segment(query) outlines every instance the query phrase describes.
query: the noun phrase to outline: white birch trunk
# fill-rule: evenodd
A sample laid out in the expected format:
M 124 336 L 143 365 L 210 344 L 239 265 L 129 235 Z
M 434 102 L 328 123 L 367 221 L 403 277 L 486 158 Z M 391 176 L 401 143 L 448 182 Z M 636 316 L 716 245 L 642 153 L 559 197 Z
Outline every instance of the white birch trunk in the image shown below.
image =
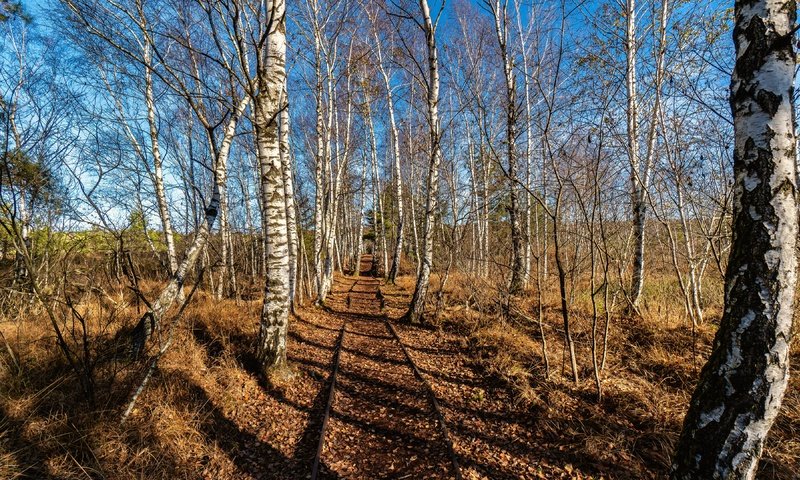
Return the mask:
M 637 58 L 636 11 L 635 0 L 626 0 L 626 34 L 625 38 L 626 58 L 627 126 L 627 145 L 629 161 L 631 185 L 631 201 L 633 217 L 634 243 L 634 250 L 633 269 L 629 296 L 632 304 L 637 305 L 643 288 L 644 268 L 644 230 L 645 224 L 644 211 L 645 207 L 642 194 L 643 188 L 641 174 L 641 164 L 639 156 L 639 127 L 636 66 Z
M 364 153 L 361 175 L 361 181 L 360 185 L 361 189 L 360 196 L 358 222 L 357 244 L 356 253 L 356 257 L 354 260 L 354 272 L 358 274 L 360 267 L 360 258 L 363 253 L 363 225 L 365 204 L 366 188 L 367 160 L 367 155 Z
M 517 131 L 516 88 L 513 61 L 508 51 L 507 5 L 499 0 L 495 0 L 492 8 L 495 24 L 495 31 L 504 71 L 506 94 L 506 138 L 509 191 L 510 206 L 508 210 L 512 244 L 512 267 L 509 291 L 513 294 L 519 293 L 523 288 L 525 274 L 522 232 L 520 228 L 519 217 L 516 142 Z
M 426 204 L 423 231 L 423 249 L 421 263 L 413 296 L 407 316 L 412 323 L 420 323 L 424 312 L 424 305 L 429 285 L 433 258 L 433 242 L 435 230 L 435 215 L 437 208 L 437 203 L 439 168 L 442 154 L 440 142 L 441 136 L 438 110 L 440 82 L 439 75 L 438 54 L 435 35 L 436 29 L 431 17 L 428 0 L 419 0 L 422 15 L 428 55 L 428 114 L 431 148 L 431 155 L 426 182 Z
M 298 239 L 297 222 L 294 197 L 293 165 L 289 139 L 290 120 L 289 113 L 288 89 L 285 82 L 282 91 L 282 103 L 280 109 L 280 120 L 279 124 L 280 132 L 280 149 L 282 169 L 282 174 L 284 185 L 284 194 L 288 235 L 289 269 L 289 289 L 290 307 L 294 310 L 296 293 L 298 256 Z
M 146 42 L 144 55 L 145 63 L 145 100 L 151 145 L 151 152 L 153 160 L 153 180 L 158 208 L 168 255 L 169 274 L 172 275 L 177 271 L 178 263 L 173 230 L 165 191 L 163 175 L 163 163 L 159 141 L 155 110 L 155 102 L 154 98 L 150 46 L 149 42 Z
M 271 28 L 266 41 L 266 51 L 260 58 L 258 73 L 258 92 L 254 102 L 254 122 L 256 133 L 257 154 L 259 161 L 263 200 L 266 212 L 263 216 L 263 229 L 267 238 L 266 247 L 267 271 L 257 353 L 257 358 L 265 372 L 282 367 L 286 364 L 286 343 L 290 297 L 289 238 L 287 226 L 287 198 L 281 149 L 281 134 L 278 123 L 283 104 L 282 100 L 286 76 L 285 0 L 267 0 L 267 7 Z
M 710 356 L 691 401 L 674 459 L 671 475 L 672 479 L 754 479 L 765 439 L 778 414 L 788 382 L 796 283 L 798 219 L 795 114 L 793 101 L 796 60 L 793 44 L 793 34 L 797 18 L 795 2 L 786 0 L 736 0 L 734 40 L 736 48 L 736 62 L 731 83 L 731 103 L 734 120 L 734 160 L 733 239 L 725 280 L 725 308 Z
M 402 253 L 404 238 L 404 223 L 405 221 L 403 207 L 403 187 L 401 170 L 399 136 L 395 115 L 394 106 L 394 97 L 390 80 L 390 76 L 385 67 L 383 59 L 380 41 L 376 31 L 375 35 L 376 47 L 378 58 L 378 65 L 384 81 L 384 85 L 387 93 L 387 105 L 390 127 L 395 195 L 395 201 L 398 213 L 398 219 L 392 264 L 388 274 L 388 281 L 394 283 L 398 274 Z

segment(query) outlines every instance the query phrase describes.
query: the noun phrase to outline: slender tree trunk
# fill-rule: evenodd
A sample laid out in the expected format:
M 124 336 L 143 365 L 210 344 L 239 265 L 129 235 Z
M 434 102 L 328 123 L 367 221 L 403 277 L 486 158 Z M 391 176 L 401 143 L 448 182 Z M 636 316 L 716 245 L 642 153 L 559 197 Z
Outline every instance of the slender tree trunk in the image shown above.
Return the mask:
M 415 187 L 416 181 L 413 152 L 413 148 L 409 146 L 410 161 L 409 170 L 410 181 L 409 196 L 409 203 L 411 219 L 412 233 L 414 252 L 416 267 L 415 273 L 418 274 L 421 267 L 421 261 L 419 243 L 419 235 L 417 225 L 417 220 L 415 194 Z M 411 129 L 409 125 L 409 135 L 411 134 Z M 409 143 L 411 143 L 411 140 L 409 136 Z
M 259 55 L 258 82 L 258 93 L 254 100 L 254 122 L 263 195 L 266 211 L 263 217 L 263 226 L 267 239 L 267 276 L 265 284 L 264 301 L 261 316 L 257 358 L 265 371 L 283 367 L 286 362 L 286 338 L 288 327 L 288 316 L 291 300 L 290 291 L 289 238 L 287 226 L 287 203 L 292 201 L 284 182 L 285 168 L 281 152 L 281 134 L 277 120 L 284 106 L 286 71 L 285 5 L 284 0 L 267 0 L 272 29 L 267 38 L 265 59 Z
M 167 310 L 174 302 L 181 291 L 187 275 L 194 266 L 200 253 L 206 248 L 208 239 L 218 214 L 222 187 L 227 181 L 227 162 L 238 122 L 249 103 L 249 97 L 244 97 L 239 103 L 226 124 L 222 140 L 215 156 L 213 193 L 209 202 L 205 209 L 205 222 L 201 223 L 192 243 L 186 251 L 183 259 L 165 287 L 161 291 L 157 299 L 153 304 L 151 309 L 141 318 L 135 330 L 132 348 L 135 357 L 140 354 L 152 333 L 158 328 L 160 321 Z
M 482 144 L 481 149 L 481 157 L 483 165 L 482 199 L 483 221 L 483 277 L 488 278 L 490 271 L 490 221 L 489 222 L 490 215 L 489 181 L 490 171 L 490 162 L 486 160 L 485 150 Z M 481 121 L 485 122 L 485 118 Z
M 571 329 L 570 314 L 567 287 L 567 272 L 565 267 L 561 250 L 560 229 L 559 221 L 563 190 L 563 185 L 559 185 L 559 192 L 557 196 L 554 215 L 553 216 L 553 242 L 556 267 L 558 272 L 559 289 L 561 300 L 561 310 L 564 332 L 564 342 L 565 346 L 568 350 L 573 380 L 576 384 L 579 382 L 575 344 L 572 336 Z
M 167 202 L 163 176 L 163 163 L 158 136 L 158 129 L 155 112 L 155 103 L 153 87 L 150 45 L 146 41 L 144 58 L 146 66 L 144 70 L 145 84 L 145 99 L 151 144 L 151 151 L 153 159 L 153 180 L 158 208 L 166 246 L 170 270 L 168 274 L 172 275 L 178 270 L 178 262 L 171 219 Z
M 309 274 L 308 259 L 304 236 L 301 229 L 299 236 L 298 234 L 299 258 L 299 272 L 297 284 L 299 288 L 297 288 L 297 302 L 299 305 L 303 305 L 305 301 L 305 295 L 310 293 L 310 289 L 308 285 L 310 281 Z
M 367 97 L 365 101 L 367 127 L 370 134 L 370 146 L 371 164 L 373 176 L 373 214 L 376 245 L 380 245 L 380 255 L 376 254 L 374 258 L 381 262 L 377 270 L 385 275 L 387 273 L 388 261 L 387 245 L 385 231 L 385 222 L 381 188 L 378 168 L 377 151 L 377 143 L 374 125 L 370 103 L 371 99 Z M 380 222 L 380 238 L 378 237 L 379 233 L 379 227 L 378 222 Z
M 396 237 L 391 268 L 388 274 L 388 281 L 394 283 L 398 274 L 402 253 L 404 238 L 404 224 L 405 220 L 403 206 L 403 187 L 401 169 L 399 135 L 395 117 L 393 92 L 391 86 L 390 77 L 384 65 L 380 41 L 376 31 L 375 36 L 380 70 L 384 81 L 384 85 L 387 92 L 387 104 L 390 126 L 395 193 L 395 199 L 398 215 L 398 220 L 396 232 Z
M 229 254 L 230 232 L 228 217 L 228 204 L 227 187 L 223 187 L 220 199 L 220 229 L 221 251 L 220 259 L 222 263 L 220 269 L 219 282 L 215 294 L 217 300 L 221 299 L 223 296 L 227 296 L 230 290 L 229 289 L 228 277 L 230 265 L 229 264 Z
M 327 178 L 330 183 L 327 198 L 327 208 L 324 213 L 323 224 L 325 228 L 323 236 L 323 249 L 324 258 L 322 276 L 318 292 L 318 302 L 323 304 L 332 286 L 335 255 L 335 244 L 337 233 L 338 219 L 340 215 L 342 183 L 348 164 L 350 156 L 350 142 L 352 131 L 353 96 L 351 91 L 353 75 L 348 69 L 346 73 L 346 90 L 345 94 L 346 108 L 346 116 L 344 124 L 344 137 L 340 134 L 339 129 L 338 110 L 334 109 L 336 96 L 333 67 L 329 62 L 327 76 L 329 109 L 328 114 L 328 127 L 327 131 L 331 131 L 331 125 L 336 127 L 335 150 L 334 155 L 337 161 L 335 174 L 334 176 L 331 155 L 326 155 L 328 172 Z M 348 65 L 352 64 L 353 45 L 351 44 L 348 59 Z M 328 150 L 330 150 L 331 142 L 327 140 Z
M 354 271 L 359 273 L 360 265 L 360 258 L 363 252 L 363 224 L 365 203 L 366 187 L 367 157 L 364 153 L 362 167 L 360 187 L 361 185 L 359 208 L 358 224 L 357 245 Z
M 322 74 L 322 60 L 320 32 L 315 31 L 315 69 L 316 87 L 315 91 L 316 97 L 316 132 L 317 136 L 315 158 L 315 189 L 314 230 L 313 261 L 318 301 L 324 301 L 321 295 L 323 291 L 322 255 L 324 226 L 324 212 L 326 207 L 327 191 L 325 179 L 326 178 L 327 150 L 326 146 L 327 137 L 324 119 L 324 86 Z
M 429 285 L 433 258 L 433 241 L 435 230 L 437 203 L 439 168 L 442 155 L 440 141 L 441 137 L 438 111 L 439 95 L 439 75 L 438 54 L 435 35 L 436 31 L 431 18 L 429 6 L 427 0 L 420 0 L 419 2 L 423 17 L 428 56 L 428 119 L 429 123 L 431 155 L 426 182 L 426 205 L 423 230 L 423 251 L 415 289 L 407 316 L 412 323 L 417 323 L 421 321 L 424 310 L 424 305 Z
M 506 138 L 509 190 L 509 200 L 510 204 L 508 210 L 512 244 L 512 268 L 509 289 L 510 294 L 517 294 L 522 290 L 525 280 L 525 275 L 522 231 L 520 227 L 520 219 L 518 190 L 516 142 L 517 130 L 516 84 L 513 61 L 508 51 L 507 5 L 499 0 L 495 0 L 492 9 L 494 15 L 496 36 L 504 69 L 506 93 Z
M 338 205 L 339 181 L 343 163 L 339 154 L 340 150 L 340 142 L 338 112 L 336 108 L 336 93 L 333 66 L 330 58 L 328 58 L 326 68 L 327 89 L 328 95 L 327 99 L 328 105 L 327 109 L 325 150 L 326 178 L 328 185 L 323 219 L 322 266 L 322 276 L 317 301 L 323 304 L 332 286 L 334 253 L 333 249 L 336 232 L 336 219 L 338 211 Z M 336 176 L 334 175 L 333 158 L 337 160 Z
M 625 39 L 626 57 L 627 123 L 627 144 L 630 172 L 634 238 L 634 251 L 633 268 L 630 291 L 630 300 L 633 305 L 637 305 L 643 288 L 644 268 L 644 247 L 645 207 L 642 195 L 642 188 L 641 168 L 639 154 L 639 127 L 636 66 L 637 56 L 636 7 L 635 0 L 626 0 L 626 35 Z
M 282 100 L 279 116 L 279 136 L 283 183 L 288 235 L 289 271 L 289 290 L 290 308 L 294 311 L 296 294 L 298 255 L 298 243 L 297 222 L 294 198 L 293 165 L 289 139 L 289 131 L 290 125 L 288 91 L 287 84 L 284 83 L 281 96 Z
M 248 274 L 247 269 L 250 269 L 249 275 L 255 276 L 256 272 L 256 259 L 255 246 L 252 240 L 255 235 L 255 230 L 253 224 L 252 208 L 250 204 L 251 200 L 248 183 L 244 175 L 244 168 L 240 172 L 239 180 L 245 211 L 245 219 L 247 231 L 247 242 L 249 253 L 249 259 L 248 261 L 249 267 L 245 268 L 244 275 Z
M 525 174 L 525 186 L 531 189 L 532 181 L 532 167 L 533 127 L 532 107 L 530 87 L 529 58 L 526 42 L 526 36 L 522 26 L 522 17 L 519 1 L 515 0 L 515 4 L 517 15 L 517 23 L 522 55 L 525 103 L 526 128 Z M 527 287 L 530 283 L 532 260 L 532 224 L 531 220 L 532 212 L 532 197 L 526 190 L 524 194 L 524 209 L 525 213 L 524 222 L 524 282 Z
M 661 106 L 661 92 L 664 79 L 664 67 L 665 63 L 667 22 L 669 18 L 669 0 L 661 0 L 660 15 L 660 22 L 658 30 L 658 50 L 656 54 L 656 64 L 653 108 L 651 112 L 650 124 L 646 140 L 646 151 L 643 163 L 639 154 L 639 110 L 638 105 L 636 67 L 637 57 L 636 12 L 635 0 L 626 0 L 626 43 L 627 63 L 626 84 L 628 96 L 627 118 L 628 122 L 628 145 L 630 164 L 634 243 L 634 258 L 630 294 L 630 299 L 633 306 L 637 306 L 643 289 L 645 270 L 645 231 L 647 219 L 647 198 L 651 172 L 655 154 L 658 119 Z
M 476 170 L 472 137 L 470 131 L 469 125 L 465 125 L 468 149 L 467 156 L 471 187 L 471 194 L 470 198 L 473 222 L 472 221 L 471 236 L 472 250 L 470 258 L 470 272 L 475 275 L 479 274 L 480 257 L 481 247 L 480 224 L 481 220 L 480 216 L 478 194 L 478 180 Z
M 794 122 L 793 86 L 796 62 L 792 39 L 797 17 L 795 1 L 783 0 L 736 0 L 733 40 L 737 49 L 731 88 L 731 103 L 734 119 L 734 163 L 735 185 L 732 244 L 725 280 L 725 308 L 710 358 L 702 371 L 688 411 L 677 447 L 671 474 L 672 479 L 751 479 L 755 477 L 766 436 L 777 416 L 788 381 L 796 282 L 797 204 L 796 140 Z
M 25 285 L 28 281 L 30 277 L 30 272 L 25 257 L 31 255 L 31 249 L 32 245 L 29 233 L 30 216 L 25 199 L 25 193 L 20 191 L 18 197 L 17 208 L 19 212 L 19 244 L 16 248 L 16 253 L 14 267 L 14 285 Z

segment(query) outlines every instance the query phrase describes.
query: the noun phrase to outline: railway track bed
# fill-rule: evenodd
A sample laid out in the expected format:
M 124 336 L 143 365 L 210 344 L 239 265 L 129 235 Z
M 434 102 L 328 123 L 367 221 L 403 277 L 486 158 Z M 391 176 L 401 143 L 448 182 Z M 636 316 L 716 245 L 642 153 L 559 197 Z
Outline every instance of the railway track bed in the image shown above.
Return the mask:
M 335 293 L 330 303 L 337 308 L 344 306 L 348 311 L 340 313 L 345 317 L 334 358 L 328 396 L 312 478 L 397 478 L 422 479 L 461 478 L 457 460 L 437 400 L 388 320 L 379 313 L 382 309 L 379 291 L 379 282 L 371 278 L 359 277 L 349 288 Z

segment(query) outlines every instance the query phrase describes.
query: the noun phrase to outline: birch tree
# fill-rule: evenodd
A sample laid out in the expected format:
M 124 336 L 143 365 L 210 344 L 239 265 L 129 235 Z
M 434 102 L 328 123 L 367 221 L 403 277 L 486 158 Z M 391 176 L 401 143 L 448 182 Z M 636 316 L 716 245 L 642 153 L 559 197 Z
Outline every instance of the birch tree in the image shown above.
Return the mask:
M 294 310 L 298 275 L 298 244 L 297 217 L 294 196 L 294 171 L 289 139 L 289 132 L 290 124 L 289 111 L 288 88 L 285 82 L 282 90 L 280 112 L 280 148 L 284 189 L 284 194 L 288 234 L 287 238 L 289 257 L 289 295 L 291 308 Z
M 285 75 L 285 5 L 283 0 L 274 0 L 269 3 L 270 18 L 267 28 L 271 29 L 267 39 L 266 53 L 258 56 L 258 93 L 254 100 L 254 114 L 256 133 L 257 153 L 260 166 L 261 189 L 265 210 L 262 222 L 266 243 L 267 278 L 265 283 L 264 300 L 261 318 L 257 357 L 265 370 L 283 366 L 286 361 L 286 335 L 288 327 L 288 313 L 290 298 L 290 278 L 288 250 L 288 235 L 286 217 L 286 195 L 278 120 Z
M 377 57 L 377 64 L 383 80 L 386 93 L 387 108 L 391 147 L 391 153 L 390 157 L 392 161 L 395 195 L 395 203 L 398 215 L 394 248 L 391 265 L 387 278 L 389 282 L 394 283 L 398 274 L 404 243 L 404 237 L 405 217 L 403 203 L 403 185 L 401 169 L 400 141 L 395 112 L 394 90 L 391 81 L 391 71 L 387 69 L 383 54 L 382 41 L 379 34 L 379 26 L 377 22 L 377 11 L 369 11 L 375 43 L 375 53 Z
M 633 223 L 633 269 L 629 294 L 631 305 L 636 308 L 643 290 L 645 271 L 645 232 L 647 217 L 648 191 L 655 154 L 658 118 L 661 107 L 661 92 L 665 74 L 666 36 L 670 5 L 668 0 L 661 0 L 660 5 L 656 44 L 656 61 L 654 77 L 654 98 L 649 120 L 649 127 L 646 133 L 644 159 L 640 152 L 640 106 L 638 90 L 637 65 L 638 57 L 637 14 L 635 0 L 626 0 L 625 7 L 626 26 L 625 43 L 626 58 L 627 128 L 627 148 L 629 160 L 631 188 L 631 200 Z
M 766 437 L 778 413 L 788 383 L 790 347 L 796 287 L 797 191 L 795 113 L 793 101 L 796 60 L 792 44 L 797 16 L 795 2 L 783 0 L 737 0 L 735 6 L 734 42 L 736 49 L 736 62 L 731 83 L 731 105 L 734 121 L 734 173 L 735 179 L 733 239 L 725 280 L 725 308 L 710 358 L 702 371 L 699 383 L 692 398 L 674 458 L 671 474 L 672 479 L 754 479 Z
M 506 134 L 506 141 L 507 173 L 509 185 L 509 204 L 508 211 L 512 245 L 511 276 L 509 290 L 512 294 L 520 292 L 524 286 L 525 278 L 525 262 L 523 234 L 520 224 L 520 215 L 519 206 L 516 141 L 518 133 L 517 117 L 516 80 L 513 56 L 509 46 L 508 9 L 508 0 L 495 0 L 485 2 L 493 17 L 496 37 L 503 69 L 505 84 Z
M 250 102 L 249 95 L 240 95 L 240 88 L 217 81 L 217 75 L 232 81 L 234 50 L 221 47 L 224 41 L 212 42 L 202 54 L 197 51 L 201 35 L 185 26 L 194 23 L 192 16 L 199 12 L 190 10 L 177 10 L 170 13 L 178 24 L 185 27 L 183 31 L 166 34 L 152 20 L 153 13 L 145 9 L 145 4 L 135 1 L 130 5 L 100 3 L 88 0 L 83 1 L 63 0 L 71 13 L 70 21 L 93 37 L 109 46 L 127 59 L 141 64 L 141 57 L 130 47 L 138 41 L 126 37 L 131 11 L 138 15 L 134 22 L 142 39 L 152 47 L 153 58 L 159 62 L 163 71 L 154 70 L 162 82 L 185 103 L 202 127 L 207 141 L 213 180 L 212 191 L 204 210 L 204 221 L 200 223 L 178 266 L 133 330 L 132 337 L 132 353 L 136 356 L 142 352 L 148 339 L 159 326 L 162 317 L 180 295 L 186 278 L 205 249 L 219 213 L 221 199 L 226 190 L 228 161 L 239 121 Z M 206 71 L 207 64 L 198 59 L 216 56 L 212 65 L 222 67 L 221 71 Z M 201 14 L 211 20 L 214 12 L 209 5 L 200 4 Z M 226 89 L 227 97 L 216 91 L 221 85 Z M 166 17 L 168 11 L 160 9 L 159 14 Z M 211 101 L 220 102 L 212 108 Z M 179 41 L 173 38 L 182 35 Z M 167 39 L 160 43 L 157 39 Z
M 430 139 L 430 157 L 426 181 L 426 196 L 421 263 L 418 273 L 414 291 L 407 317 L 413 323 L 419 323 L 423 315 L 425 301 L 429 285 L 433 258 L 433 245 L 437 205 L 437 195 L 439 179 L 439 170 L 442 156 L 441 145 L 441 128 L 438 111 L 440 82 L 438 52 L 436 40 L 436 31 L 443 7 L 435 19 L 432 18 L 430 8 L 427 0 L 418 0 L 422 17 L 422 29 L 425 35 L 427 52 L 428 74 L 426 79 L 427 95 L 428 123 Z

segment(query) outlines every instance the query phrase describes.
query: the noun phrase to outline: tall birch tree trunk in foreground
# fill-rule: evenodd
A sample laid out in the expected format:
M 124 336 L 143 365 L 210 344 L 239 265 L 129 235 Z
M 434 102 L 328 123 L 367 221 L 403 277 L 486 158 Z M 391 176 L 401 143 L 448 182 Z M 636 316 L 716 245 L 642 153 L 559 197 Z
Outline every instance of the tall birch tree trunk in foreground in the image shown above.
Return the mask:
M 406 316 L 413 323 L 420 323 L 424 309 L 424 304 L 429 284 L 433 258 L 433 243 L 435 224 L 435 216 L 437 205 L 438 177 L 442 154 L 440 142 L 441 132 L 438 112 L 439 94 L 439 75 L 438 54 L 435 36 L 436 27 L 431 18 L 430 10 L 427 0 L 420 0 L 419 4 L 423 16 L 428 55 L 428 109 L 431 150 L 431 155 L 426 183 L 426 205 L 423 229 L 423 243 L 420 267 L 418 273 L 415 289 L 411 302 L 410 308 Z
M 778 413 L 788 381 L 789 359 L 796 279 L 797 198 L 796 193 L 796 142 L 794 126 L 793 87 L 796 62 L 792 46 L 793 30 L 796 20 L 796 3 L 788 0 L 736 0 L 734 35 L 737 56 L 731 87 L 731 105 L 734 117 L 735 142 L 734 155 L 735 188 L 733 222 L 733 240 L 725 280 L 725 307 L 710 359 L 703 369 L 684 422 L 671 473 L 672 479 L 754 479 L 766 436 Z
M 266 372 L 284 366 L 286 362 L 286 341 L 290 296 L 289 244 L 287 226 L 287 201 L 284 180 L 284 166 L 282 160 L 280 131 L 278 123 L 282 107 L 286 106 L 282 99 L 286 77 L 285 0 L 271 0 L 266 3 L 269 17 L 266 45 L 259 54 L 258 77 L 258 92 L 254 101 L 254 123 L 256 132 L 257 154 L 260 166 L 260 177 L 265 213 L 263 217 L 263 228 L 266 238 L 266 251 L 267 271 L 257 353 L 257 359 Z

